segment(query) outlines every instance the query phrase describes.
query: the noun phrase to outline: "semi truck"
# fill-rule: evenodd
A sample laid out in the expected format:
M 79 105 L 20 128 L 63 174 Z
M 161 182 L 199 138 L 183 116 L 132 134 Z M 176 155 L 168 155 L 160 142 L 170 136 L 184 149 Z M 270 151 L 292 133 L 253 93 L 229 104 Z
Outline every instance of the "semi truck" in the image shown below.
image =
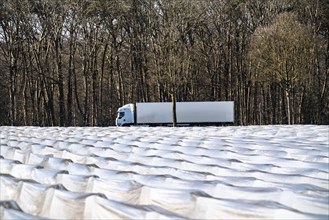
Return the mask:
M 185 126 L 196 125 L 216 125 L 234 123 L 234 101 L 215 101 L 213 102 L 176 102 L 176 121 L 177 125 Z M 127 104 L 119 108 L 117 112 L 116 125 L 119 126 L 142 125 L 156 126 L 159 125 L 173 125 L 173 102 L 148 102 L 146 103 Z

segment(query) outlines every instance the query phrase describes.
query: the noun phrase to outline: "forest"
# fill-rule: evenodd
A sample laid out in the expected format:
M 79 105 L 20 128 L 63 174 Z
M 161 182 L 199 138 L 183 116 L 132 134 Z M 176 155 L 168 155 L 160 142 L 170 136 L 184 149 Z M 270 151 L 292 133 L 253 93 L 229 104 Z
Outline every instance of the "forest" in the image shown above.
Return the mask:
M 0 0 L 0 125 L 27 126 L 110 126 L 114 125 L 118 107 L 128 103 L 143 102 L 160 102 L 171 101 L 173 96 L 177 101 L 235 101 L 235 125 L 292 124 L 329 124 L 329 0 Z

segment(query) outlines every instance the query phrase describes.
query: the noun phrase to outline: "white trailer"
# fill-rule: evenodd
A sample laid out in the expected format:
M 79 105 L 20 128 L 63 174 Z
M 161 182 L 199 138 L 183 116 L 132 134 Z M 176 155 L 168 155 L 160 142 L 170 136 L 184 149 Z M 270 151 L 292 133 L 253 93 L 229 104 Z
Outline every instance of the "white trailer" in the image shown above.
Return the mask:
M 212 125 L 227 123 L 234 123 L 234 101 L 217 101 L 215 102 L 176 102 L 176 112 L 177 124 L 192 125 L 194 124 L 199 125 L 207 125 L 214 124 Z M 140 125 L 167 125 L 173 123 L 173 111 L 172 113 L 173 106 L 171 102 L 150 102 L 146 103 L 127 104 L 118 109 L 118 114 L 116 120 L 116 126 L 126 126 L 135 124 Z

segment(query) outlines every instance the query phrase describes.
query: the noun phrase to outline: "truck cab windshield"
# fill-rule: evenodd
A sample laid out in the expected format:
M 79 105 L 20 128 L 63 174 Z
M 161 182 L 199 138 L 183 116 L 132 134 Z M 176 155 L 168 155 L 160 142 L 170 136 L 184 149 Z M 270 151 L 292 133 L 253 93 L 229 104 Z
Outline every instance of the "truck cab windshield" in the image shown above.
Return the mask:
M 118 112 L 118 119 L 120 119 L 124 117 L 125 113 L 123 112 Z

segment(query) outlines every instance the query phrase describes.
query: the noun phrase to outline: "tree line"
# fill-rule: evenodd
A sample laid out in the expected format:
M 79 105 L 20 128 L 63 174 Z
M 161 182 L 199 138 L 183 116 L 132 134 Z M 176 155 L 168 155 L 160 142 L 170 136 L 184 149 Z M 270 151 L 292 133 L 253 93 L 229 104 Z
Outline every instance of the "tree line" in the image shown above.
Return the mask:
M 220 101 L 231 100 L 235 101 L 235 120 L 237 125 L 274 124 L 329 124 L 329 0 L 323 0 L 60 0 L 1 0 L 0 8 L 0 125 L 77 126 L 103 126 L 114 125 L 117 109 L 124 104 L 138 102 L 157 102 L 170 101 L 173 95 L 177 101 Z

